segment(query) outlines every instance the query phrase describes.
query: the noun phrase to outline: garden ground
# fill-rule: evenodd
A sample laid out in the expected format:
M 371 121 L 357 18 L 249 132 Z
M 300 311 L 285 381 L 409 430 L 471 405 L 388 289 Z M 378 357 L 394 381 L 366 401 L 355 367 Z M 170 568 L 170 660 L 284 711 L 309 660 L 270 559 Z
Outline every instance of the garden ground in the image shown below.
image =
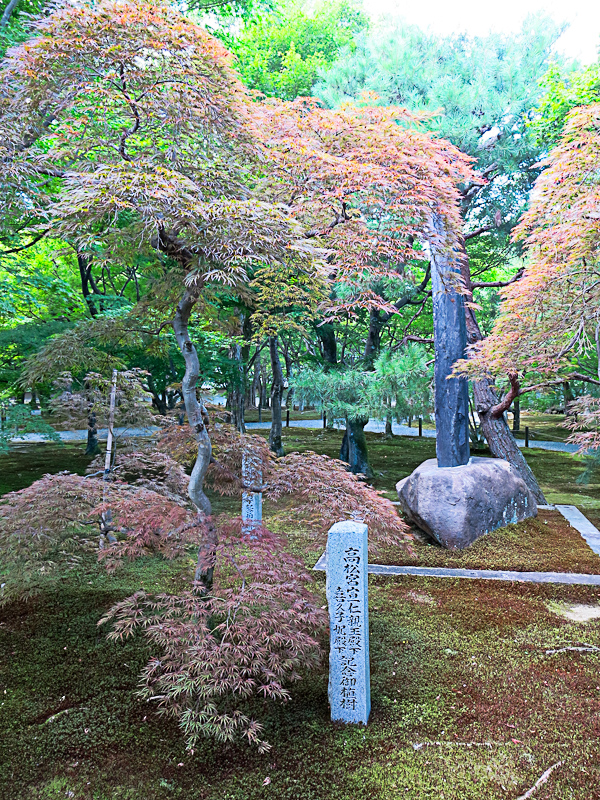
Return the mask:
M 333 726 L 328 719 L 326 667 L 295 685 L 290 703 L 255 707 L 274 749 L 262 756 L 246 746 L 203 741 L 194 754 L 186 753 L 177 725 L 154 714 L 151 705 L 134 697 L 138 676 L 149 655 L 140 639 L 123 644 L 108 642 L 96 621 L 113 602 L 144 585 L 147 589 L 175 588 L 181 580 L 175 567 L 149 558 L 128 566 L 111 579 L 91 564 L 77 575 L 66 575 L 57 592 L 24 604 L 12 604 L 0 612 L 0 797 L 12 800 L 168 800 L 247 800 L 276 797 L 280 800 L 381 800 L 439 798 L 446 800 L 516 798 L 530 788 L 546 769 L 561 762 L 534 795 L 538 800 L 600 799 L 600 653 L 595 650 L 547 652 L 575 646 L 600 647 L 600 621 L 575 623 L 558 614 L 560 603 L 600 604 L 599 588 L 441 579 L 369 577 L 373 711 L 367 729 Z M 591 571 L 594 561 L 571 530 L 550 513 L 485 538 L 464 557 L 484 566 L 506 566 L 497 559 L 541 559 L 548 568 L 556 548 L 556 569 Z M 531 450 L 527 456 L 550 502 L 576 503 L 597 525 L 600 521 L 600 486 L 575 484 L 581 466 L 569 455 Z M 435 452 L 433 440 L 384 439 L 372 433 L 368 437 L 378 487 L 392 497 L 394 483 Z M 20 481 L 29 483 L 43 472 L 86 467 L 79 450 L 37 444 L 0 458 L 6 486 L 6 464 L 19 462 Z M 336 456 L 340 432 L 293 429 L 284 432 L 286 451 L 311 449 Z M 291 546 L 312 564 L 325 542 L 295 528 L 289 531 Z M 290 527 L 290 508 L 264 506 L 273 527 Z M 453 559 L 457 557 L 416 541 L 418 559 Z M 231 500 L 222 500 L 219 509 L 236 512 Z M 324 597 L 324 574 L 315 573 L 315 580 Z

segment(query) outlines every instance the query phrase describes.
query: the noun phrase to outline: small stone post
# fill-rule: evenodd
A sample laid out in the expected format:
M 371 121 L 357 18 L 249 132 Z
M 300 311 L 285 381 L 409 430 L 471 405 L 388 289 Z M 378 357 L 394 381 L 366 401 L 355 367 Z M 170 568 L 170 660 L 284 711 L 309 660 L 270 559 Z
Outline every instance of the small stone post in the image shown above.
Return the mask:
M 245 533 L 249 533 L 255 528 L 262 524 L 262 492 L 252 491 L 243 491 L 242 496 L 242 528 Z M 242 479 L 244 486 L 262 486 L 262 473 L 260 469 L 253 461 L 251 455 L 245 453 L 242 458 Z
M 334 524 L 329 531 L 327 545 L 326 589 L 330 621 L 330 649 L 329 698 L 332 721 L 367 724 L 371 708 L 370 692 L 369 631 L 368 623 L 367 540 L 368 529 L 366 524 L 352 521 L 345 521 Z

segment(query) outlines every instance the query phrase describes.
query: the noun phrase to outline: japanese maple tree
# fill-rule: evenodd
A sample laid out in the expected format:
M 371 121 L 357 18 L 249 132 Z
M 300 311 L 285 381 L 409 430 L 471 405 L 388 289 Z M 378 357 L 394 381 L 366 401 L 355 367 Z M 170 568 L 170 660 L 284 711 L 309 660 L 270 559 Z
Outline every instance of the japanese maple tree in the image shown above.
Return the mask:
M 508 375 L 511 383 L 510 395 L 517 396 L 527 391 L 571 379 L 600 384 L 598 368 L 600 353 L 600 291 L 598 281 L 598 263 L 600 243 L 600 180 L 597 166 L 600 155 L 600 105 L 595 104 L 576 109 L 570 114 L 560 143 L 549 155 L 546 167 L 536 183 L 529 207 L 516 231 L 516 237 L 525 241 L 526 267 L 523 277 L 505 290 L 502 308 L 491 335 L 473 349 L 469 361 L 462 366 L 470 374 Z

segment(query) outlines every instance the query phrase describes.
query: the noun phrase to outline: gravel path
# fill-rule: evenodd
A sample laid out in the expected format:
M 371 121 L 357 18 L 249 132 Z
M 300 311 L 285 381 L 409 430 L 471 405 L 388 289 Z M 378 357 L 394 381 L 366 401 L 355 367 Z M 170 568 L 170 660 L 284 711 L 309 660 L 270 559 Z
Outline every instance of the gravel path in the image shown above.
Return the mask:
M 547 450 L 573 453 L 579 449 L 577 445 L 560 442 L 530 440 L 530 447 Z M 115 437 L 148 437 L 161 429 L 155 426 L 143 428 L 114 428 Z M 59 431 L 61 441 L 83 441 L 87 439 L 87 430 L 76 430 L 72 431 Z M 418 428 L 401 425 L 394 421 L 392 428 L 394 434 L 400 436 L 418 437 Z M 317 429 L 322 428 L 322 420 L 290 420 L 290 427 Z M 38 434 L 32 433 L 11 439 L 15 443 L 41 442 L 46 440 Z M 385 425 L 382 421 L 371 420 L 365 427 L 365 431 L 384 433 Z M 250 422 L 245 425 L 248 430 L 257 429 L 269 430 L 271 426 L 270 422 Z M 437 432 L 433 429 L 423 429 L 422 433 L 424 438 L 435 438 Z M 107 429 L 98 429 L 98 440 L 107 440 Z M 524 448 L 524 440 L 517 440 L 519 447 Z M 344 426 L 336 425 L 335 427 L 339 429 Z
M 113 430 L 114 435 L 117 439 L 122 436 L 127 437 L 150 437 L 161 428 L 154 426 L 143 428 L 128 428 L 118 427 Z M 62 431 L 58 431 L 61 441 L 87 441 L 87 429 L 82 430 Z M 13 438 L 10 440 L 15 443 L 31 443 L 47 441 L 44 437 L 36 433 L 32 433 Z M 98 440 L 107 440 L 108 429 L 98 429 Z
M 547 450 L 573 453 L 578 450 L 578 446 L 570 443 L 547 441 L 530 440 L 530 448 L 535 448 Z M 418 428 L 401 425 L 395 422 L 392 425 L 393 433 L 399 436 L 419 437 Z M 291 427 L 314 428 L 312 429 L 322 428 L 322 422 L 319 420 L 293 420 L 289 422 Z M 365 427 L 365 431 L 383 433 L 385 429 L 385 423 L 378 420 L 370 420 Z M 270 422 L 265 423 L 246 423 L 247 429 L 270 429 Z M 435 429 L 426 429 L 424 428 L 422 432 L 424 438 L 436 438 L 436 433 Z M 524 440 L 517 440 L 518 447 L 524 448 L 525 445 Z M 336 429 L 343 426 L 336 425 Z

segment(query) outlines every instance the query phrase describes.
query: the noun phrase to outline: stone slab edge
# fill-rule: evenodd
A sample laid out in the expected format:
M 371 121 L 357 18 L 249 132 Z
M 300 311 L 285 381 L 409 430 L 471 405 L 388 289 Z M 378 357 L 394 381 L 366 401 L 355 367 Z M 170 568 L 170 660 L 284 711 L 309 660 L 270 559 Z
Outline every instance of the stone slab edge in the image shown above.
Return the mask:
M 588 585 L 600 585 L 600 575 L 571 573 L 501 571 L 399 566 L 368 564 L 368 573 L 386 575 L 408 575 L 426 577 L 444 577 L 525 582 Z M 593 551 L 600 555 L 600 532 L 574 505 L 539 505 L 538 510 L 558 510 L 563 516 L 582 536 Z M 326 571 L 326 552 L 324 552 L 313 567 L 314 571 Z

